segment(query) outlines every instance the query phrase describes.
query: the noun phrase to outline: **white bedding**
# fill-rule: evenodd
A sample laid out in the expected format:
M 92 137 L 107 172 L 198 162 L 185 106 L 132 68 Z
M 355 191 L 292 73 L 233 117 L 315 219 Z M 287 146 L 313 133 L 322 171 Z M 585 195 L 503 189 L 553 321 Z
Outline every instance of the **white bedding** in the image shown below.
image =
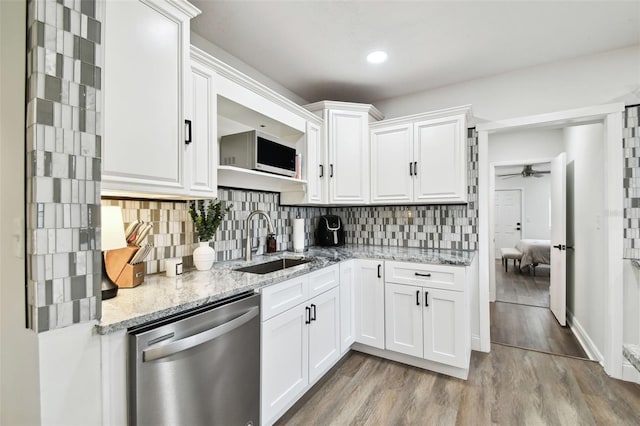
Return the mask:
M 516 244 L 516 248 L 522 252 L 523 254 L 521 261 L 521 268 L 524 268 L 530 265 L 534 265 L 543 264 L 550 265 L 550 240 L 523 239 Z

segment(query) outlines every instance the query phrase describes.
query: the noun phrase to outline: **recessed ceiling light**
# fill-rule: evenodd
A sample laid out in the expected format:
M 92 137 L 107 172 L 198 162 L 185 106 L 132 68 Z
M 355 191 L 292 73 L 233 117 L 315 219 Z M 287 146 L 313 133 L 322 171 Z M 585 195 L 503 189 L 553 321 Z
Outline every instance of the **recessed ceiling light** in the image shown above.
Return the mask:
M 377 64 L 382 63 L 386 61 L 388 56 L 386 52 L 382 51 L 374 51 L 367 55 L 367 61 L 370 63 Z

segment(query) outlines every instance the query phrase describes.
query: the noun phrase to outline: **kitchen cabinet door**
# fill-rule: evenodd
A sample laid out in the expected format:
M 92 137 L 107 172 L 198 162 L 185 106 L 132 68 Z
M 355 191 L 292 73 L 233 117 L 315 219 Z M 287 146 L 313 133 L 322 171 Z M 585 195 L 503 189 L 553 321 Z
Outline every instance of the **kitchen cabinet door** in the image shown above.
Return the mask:
M 414 159 L 416 167 L 414 171 L 414 202 L 466 202 L 466 122 L 465 115 L 452 116 L 427 120 L 414 123 Z
M 384 332 L 384 323 L 385 319 L 384 304 L 384 262 L 376 260 L 356 260 L 354 270 L 354 294 L 356 342 L 382 349 L 385 347 Z
M 386 349 L 421 358 L 423 357 L 423 295 L 422 288 L 414 286 L 410 286 L 392 283 L 385 283 L 385 329 Z
M 190 87 L 189 95 L 187 99 L 187 115 L 190 121 L 190 130 L 187 125 L 187 133 L 186 138 L 187 142 L 184 146 L 187 177 L 187 184 L 190 195 L 196 196 L 200 195 L 204 198 L 216 197 L 217 193 L 217 172 L 216 167 L 218 163 L 217 122 L 217 104 L 215 88 L 215 72 L 193 60 L 191 64 Z
M 369 145 L 368 116 L 367 112 L 329 110 L 328 115 L 329 189 L 329 204 L 344 204 L 365 203 L 369 202 Z
M 200 12 L 186 2 L 179 1 L 174 3 L 151 0 L 141 1 L 105 1 L 105 18 L 109 23 L 104 32 L 104 132 L 102 142 L 102 184 L 103 194 L 137 193 L 167 195 L 183 195 L 185 191 L 184 146 L 185 137 L 184 124 L 185 117 L 184 110 L 185 79 L 189 72 L 187 65 L 189 50 L 189 20 Z
M 309 327 L 306 323 L 307 319 L 307 311 L 303 303 L 262 323 L 261 405 L 262 424 L 269 424 L 287 408 L 291 402 L 297 398 L 301 392 L 305 390 L 309 382 Z
M 306 143 L 307 141 L 307 177 L 307 202 L 313 204 L 320 204 L 326 201 L 327 182 L 326 151 L 322 137 L 321 128 L 313 123 L 307 121 Z
M 428 288 L 422 288 L 424 304 L 423 316 L 424 322 L 424 358 L 430 360 L 461 368 L 468 368 L 468 358 L 466 354 L 467 338 L 468 318 L 465 312 L 465 293 L 462 292 Z
M 371 141 L 371 203 L 407 202 L 413 201 L 413 128 L 412 123 L 372 128 L 370 135 Z
M 340 330 L 339 323 L 340 319 L 339 292 L 339 288 L 334 288 L 310 300 L 308 304 L 311 310 L 311 322 L 309 325 L 309 380 L 311 384 L 317 379 L 335 363 L 340 357 Z
M 355 260 L 351 260 L 340 263 L 340 317 L 341 355 L 347 352 L 355 340 L 355 324 L 354 299 L 355 295 L 354 280 L 354 270 Z

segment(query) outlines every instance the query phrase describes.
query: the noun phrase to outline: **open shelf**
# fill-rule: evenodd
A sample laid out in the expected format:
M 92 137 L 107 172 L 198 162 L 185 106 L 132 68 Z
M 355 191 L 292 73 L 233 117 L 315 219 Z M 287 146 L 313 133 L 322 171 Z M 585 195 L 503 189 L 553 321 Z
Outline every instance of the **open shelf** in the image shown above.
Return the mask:
M 263 172 L 229 166 L 218 165 L 218 184 L 219 186 L 276 192 L 303 191 L 307 181 Z

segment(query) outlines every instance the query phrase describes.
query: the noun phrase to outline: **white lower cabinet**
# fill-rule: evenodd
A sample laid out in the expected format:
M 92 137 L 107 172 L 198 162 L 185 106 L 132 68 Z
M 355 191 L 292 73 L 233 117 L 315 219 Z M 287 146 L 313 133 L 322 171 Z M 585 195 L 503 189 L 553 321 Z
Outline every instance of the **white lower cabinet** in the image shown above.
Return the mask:
M 384 285 L 384 262 L 377 260 L 355 260 L 354 275 L 354 299 L 355 321 L 355 342 L 361 343 L 376 348 L 384 349 L 385 345 L 384 331 L 384 306 L 385 302 Z
M 288 408 L 290 402 L 296 398 L 307 386 L 309 382 L 309 346 L 308 341 L 309 331 L 306 306 L 300 305 L 262 323 L 262 346 L 261 391 L 263 424 L 267 424 L 284 410 Z
M 467 368 L 467 363 L 465 338 L 466 334 L 465 313 L 465 294 L 460 292 L 391 283 L 385 283 L 386 319 L 386 349 L 460 368 Z
M 355 260 L 349 260 L 344 262 L 340 263 L 340 325 L 341 346 L 340 351 L 342 355 L 348 351 L 355 340 L 355 316 L 354 305 L 355 293 L 354 274 Z
M 292 295 L 309 294 L 311 290 L 291 291 L 298 288 L 301 282 L 303 286 L 312 287 L 313 283 L 321 283 L 329 288 L 314 297 L 310 297 L 299 304 L 267 319 L 263 316 L 262 328 L 261 381 L 261 410 L 262 424 L 271 424 L 278 418 L 318 379 L 340 359 L 340 291 L 338 287 L 339 266 L 335 265 L 300 278 L 287 281 L 267 288 L 271 295 L 267 300 L 270 305 L 278 304 L 277 297 L 287 300 L 292 299 Z M 336 279 L 329 285 L 329 278 L 332 274 Z M 266 301 L 263 297 L 263 309 Z
M 465 288 L 465 268 L 460 266 L 436 265 L 425 265 L 397 262 L 387 262 L 385 289 L 385 313 L 386 349 L 454 367 L 468 369 L 470 350 L 470 329 L 468 307 L 468 292 Z M 410 286 L 405 282 L 418 283 Z

